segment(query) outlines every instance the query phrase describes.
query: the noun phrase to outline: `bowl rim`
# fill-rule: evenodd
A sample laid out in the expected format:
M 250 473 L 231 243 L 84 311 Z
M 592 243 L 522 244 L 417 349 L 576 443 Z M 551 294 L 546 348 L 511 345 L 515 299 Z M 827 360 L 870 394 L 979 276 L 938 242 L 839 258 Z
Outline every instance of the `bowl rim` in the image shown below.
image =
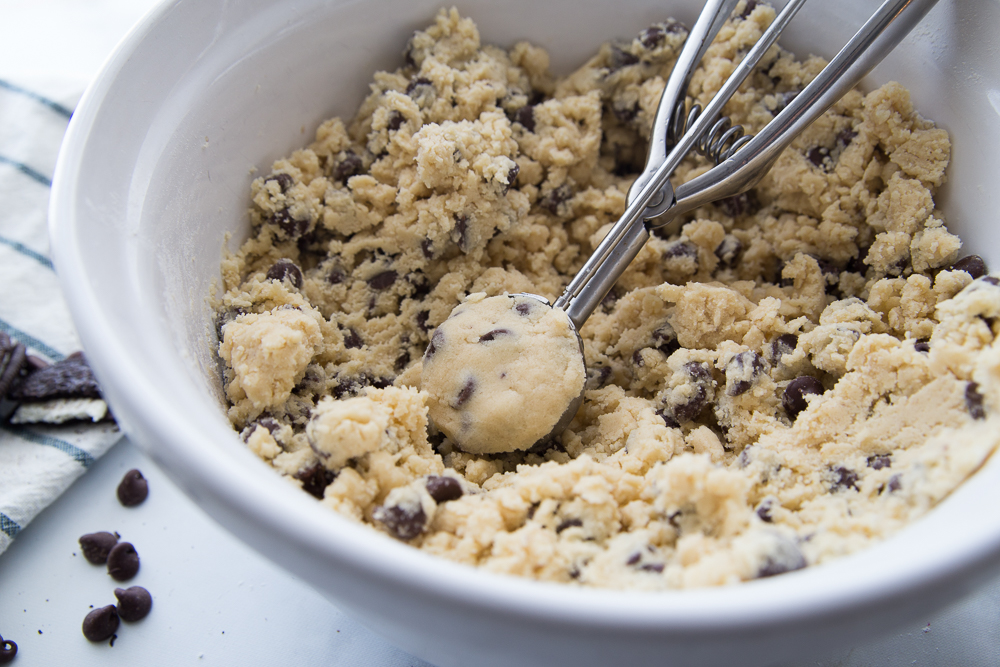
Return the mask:
M 306 553 L 371 579 L 377 578 L 422 596 L 524 619 L 629 632 L 682 633 L 756 629 L 794 621 L 845 616 L 864 606 L 896 603 L 915 594 L 957 586 L 990 564 L 1000 568 L 1000 520 L 993 520 L 995 530 L 969 535 L 965 542 L 939 546 L 930 556 L 920 553 L 886 567 L 871 567 L 905 534 L 921 530 L 927 515 L 881 543 L 835 561 L 769 579 L 732 586 L 652 592 L 575 587 L 502 575 L 428 555 L 340 516 L 288 486 L 262 464 L 255 468 L 244 461 L 221 481 L 214 473 L 215 466 L 234 463 L 230 457 L 210 444 L 215 437 L 238 437 L 213 425 L 196 425 L 171 404 L 170 397 L 137 370 L 127 339 L 108 322 L 104 305 L 88 279 L 88 259 L 81 254 L 79 239 L 86 222 L 75 209 L 81 195 L 78 180 L 91 130 L 106 105 L 115 103 L 107 96 L 124 64 L 160 26 L 163 15 L 183 4 L 183 0 L 166 0 L 149 12 L 123 39 L 84 94 L 73 115 L 60 150 L 52 182 L 49 221 L 53 258 L 80 338 L 101 384 L 112 390 L 113 407 L 135 431 L 137 440 L 187 493 L 268 526 L 273 536 Z M 946 502 L 985 482 L 981 473 L 964 482 Z M 156 440 L 170 447 L 153 449 L 141 441 L 155 433 L 170 434 Z

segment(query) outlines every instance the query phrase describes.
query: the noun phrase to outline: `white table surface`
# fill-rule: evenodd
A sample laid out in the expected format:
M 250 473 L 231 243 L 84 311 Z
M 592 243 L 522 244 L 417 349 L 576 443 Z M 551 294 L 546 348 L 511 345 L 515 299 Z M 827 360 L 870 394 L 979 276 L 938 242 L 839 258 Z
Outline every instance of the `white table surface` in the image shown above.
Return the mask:
M 345 615 L 306 584 L 256 554 L 219 527 L 179 491 L 138 448 L 125 438 L 20 534 L 8 551 L 0 556 L 0 634 L 20 645 L 15 667 L 67 665 L 264 665 L 409 667 L 427 664 L 394 648 Z M 0 0 L 0 77 L 60 98 L 93 76 L 116 43 L 156 0 Z M 896 633 L 861 646 L 846 647 L 825 659 L 807 663 L 818 667 L 853 666 L 983 667 L 1000 665 L 1000 584 L 999 580 L 969 598 Z M 90 643 L 81 635 L 81 622 L 91 606 L 114 604 L 113 589 L 121 585 L 81 556 L 77 542 L 80 535 L 101 530 L 116 531 L 135 545 L 143 565 L 135 578 L 126 584 L 146 586 L 155 598 L 152 612 L 145 620 L 120 627 L 114 646 Z M 114 494 L 123 472 L 134 467 L 141 469 L 150 482 L 149 500 L 135 508 L 122 508 Z

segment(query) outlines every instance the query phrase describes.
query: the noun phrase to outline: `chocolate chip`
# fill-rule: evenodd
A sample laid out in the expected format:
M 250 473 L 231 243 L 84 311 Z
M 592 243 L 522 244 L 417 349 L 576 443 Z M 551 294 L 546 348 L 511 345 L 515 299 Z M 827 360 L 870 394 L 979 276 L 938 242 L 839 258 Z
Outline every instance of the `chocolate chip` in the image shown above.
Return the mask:
M 697 248 L 692 244 L 685 241 L 678 241 L 668 246 L 664 251 L 663 257 L 668 259 L 675 258 L 692 258 L 697 260 L 698 256 Z
M 11 662 L 16 657 L 18 650 L 17 644 L 13 641 L 5 639 L 0 635 L 0 664 L 6 664 Z
M 327 282 L 332 285 L 340 284 L 343 283 L 346 278 L 346 273 L 342 269 L 338 268 L 332 268 L 327 276 Z
M 402 541 L 409 541 L 421 534 L 426 526 L 427 517 L 422 507 L 418 503 L 415 507 L 398 506 L 381 506 L 376 508 L 373 513 L 373 519 L 383 525 L 390 534 Z
M 916 352 L 927 353 L 930 351 L 930 347 L 928 339 L 921 338 L 916 340 L 914 344 L 914 349 Z
M 625 124 L 635 119 L 638 114 L 639 108 L 638 103 L 634 103 L 628 106 L 621 106 L 617 104 L 612 105 L 612 112 L 616 119 Z
M 967 272 L 974 280 L 987 274 L 987 268 L 983 259 L 976 255 L 970 255 L 959 260 L 950 267 L 950 270 L 959 270 Z
M 459 247 L 464 252 L 468 252 L 469 248 L 468 229 L 468 217 L 463 214 L 455 214 L 455 225 L 452 231 L 452 239 Z
M 735 236 L 727 235 L 717 247 L 714 252 L 722 264 L 728 266 L 732 266 L 743 249 L 743 245 Z
M 445 338 L 443 331 L 436 329 L 426 349 L 424 357 L 428 359 L 435 354 L 438 348 L 443 345 Z
M 659 26 L 653 25 L 641 32 L 638 39 L 644 47 L 651 50 L 658 46 L 662 43 L 665 36 L 665 31 Z
M 567 529 L 573 527 L 579 527 L 583 525 L 582 519 L 576 518 L 564 519 L 555 529 L 556 535 Z
M 739 15 L 738 18 L 742 19 L 746 19 L 753 11 L 758 5 L 757 0 L 747 0 L 746 4 L 743 10 Z
M 267 279 L 282 282 L 287 278 L 295 288 L 299 288 L 302 286 L 303 276 L 301 271 L 298 266 L 289 260 L 285 259 L 280 259 L 269 268 L 266 275 Z
M 831 472 L 837 476 L 834 482 L 833 489 L 852 489 L 857 490 L 856 483 L 858 479 L 858 474 L 847 468 L 841 466 L 831 467 Z
M 403 371 L 409 364 L 411 360 L 411 356 L 409 350 L 404 350 L 396 359 L 394 362 L 394 370 L 398 373 Z
M 152 598 L 147 589 L 139 586 L 132 586 L 127 589 L 117 588 L 113 591 L 118 601 L 117 614 L 121 620 L 127 622 L 136 622 L 148 615 L 152 605 Z
M 368 279 L 368 286 L 377 291 L 381 291 L 387 289 L 393 285 L 398 277 L 396 272 L 392 270 L 388 270 L 379 273 Z
M 479 343 L 489 342 L 495 340 L 499 336 L 513 335 L 513 332 L 508 329 L 499 328 L 488 332 L 480 337 Z
M 476 388 L 475 379 L 469 378 L 458 394 L 454 403 L 452 404 L 455 409 L 459 408 L 469 400 Z
M 829 157 L 829 150 L 825 147 L 813 147 L 806 154 L 807 159 L 816 167 L 822 167 L 824 163 Z
M 752 214 L 759 210 L 759 203 L 756 196 L 753 191 L 749 191 L 719 200 L 716 205 L 720 207 L 724 213 L 731 217 L 737 217 L 746 214 Z
M 966 405 L 971 417 L 977 420 L 982 420 L 986 418 L 984 407 L 984 398 L 978 389 L 979 385 L 975 382 L 969 382 L 966 387 L 965 394 Z
M 662 573 L 666 566 L 662 563 L 647 563 L 642 565 L 638 569 L 643 571 L 647 571 L 657 573 Z
M 90 642 L 100 642 L 109 639 L 115 632 L 118 628 L 120 623 L 117 611 L 114 605 L 110 605 L 96 609 L 87 614 L 83 622 L 82 629 L 84 635 Z
M 654 347 L 668 357 L 681 347 L 673 329 L 669 324 L 666 324 L 653 331 L 652 336 Z
M 293 185 L 294 181 L 291 175 L 284 173 L 276 173 L 278 174 L 273 174 L 265 179 L 264 182 L 277 182 L 279 186 L 281 193 L 285 193 Z
M 514 116 L 515 122 L 520 123 L 528 132 L 534 132 L 536 127 L 534 113 L 534 105 L 526 105 L 517 110 Z
M 123 506 L 130 507 L 136 506 L 142 503 L 148 497 L 148 483 L 141 473 L 138 469 L 132 469 L 125 473 L 123 478 L 117 488 L 117 496 L 120 502 Z
M 898 491 L 901 487 L 901 476 L 898 474 L 894 474 L 896 475 L 891 476 L 887 484 L 887 488 L 889 492 L 893 492 Z
M 773 554 L 768 556 L 760 568 L 757 575 L 759 579 L 781 574 L 805 568 L 807 564 L 805 559 L 801 552 L 794 544 L 789 541 L 783 541 L 780 553 Z
M 419 97 L 423 95 L 428 88 L 432 91 L 434 91 L 433 83 L 428 79 L 424 77 L 418 77 L 409 83 L 406 89 L 406 94 L 412 97 Z
M 531 303 L 526 301 L 521 302 L 516 304 L 515 309 L 518 314 L 522 316 L 528 316 L 532 309 Z
M 331 176 L 334 181 L 338 181 L 346 183 L 350 177 L 364 173 L 364 166 L 362 158 L 350 151 L 346 151 L 345 157 L 336 164 L 332 170 Z
M 788 92 L 775 94 L 776 100 L 776 107 L 770 112 L 772 116 L 776 116 L 790 104 L 798 95 L 802 91 L 790 91 Z
M 773 504 L 773 499 L 766 499 L 757 506 L 756 512 L 757 516 L 763 521 L 767 523 L 773 523 L 773 518 L 771 512 Z
M 426 259 L 434 259 L 433 245 L 432 241 L 429 239 L 422 240 L 420 245 L 422 253 Z
M 734 355 L 727 365 L 726 371 L 727 381 L 731 379 L 727 391 L 729 395 L 735 397 L 748 391 L 765 368 L 764 362 L 756 352 L 749 350 Z
M 418 312 L 415 317 L 415 321 L 418 328 L 425 333 L 429 331 L 428 320 L 430 315 L 429 311 L 424 310 Z
M 613 72 L 624 67 L 639 63 L 639 58 L 633 54 L 623 49 L 616 45 L 611 45 L 610 56 L 608 66 L 609 70 Z
M 127 542 L 119 542 L 109 551 L 107 559 L 108 574 L 118 581 L 125 581 L 135 576 L 139 569 L 139 557 L 133 545 Z
M 109 552 L 118 543 L 118 535 L 107 532 L 96 532 L 98 533 L 86 534 L 79 538 L 79 543 L 84 557 L 91 563 L 96 565 L 105 564 L 107 561 Z
M 519 165 L 515 163 L 507 173 L 507 184 L 504 185 L 502 192 L 505 196 L 510 188 L 514 186 L 517 177 L 520 169 Z
M 427 477 L 425 484 L 426 489 L 435 502 L 440 503 L 456 500 L 462 496 L 463 492 L 461 485 L 457 479 L 447 476 L 442 476 L 432 475 Z
M 29 375 L 9 392 L 10 398 L 17 401 L 42 401 L 60 398 L 101 398 L 97 382 L 82 353 L 75 353 L 52 365 L 34 372 Z
M 348 328 L 344 334 L 344 342 L 345 348 L 352 349 L 358 349 L 363 347 L 364 343 L 357 331 L 352 328 Z
M 667 414 L 664 410 L 656 410 L 655 413 L 660 416 L 666 426 L 670 428 L 679 428 L 680 424 L 671 416 Z
M 853 129 L 847 128 L 838 133 L 837 137 L 837 141 L 840 145 L 845 146 L 850 145 L 856 137 L 857 133 Z
M 782 334 L 775 339 L 771 344 L 771 357 L 774 362 L 779 362 L 784 354 L 788 354 L 794 351 L 797 346 L 797 336 L 793 334 Z
M 612 374 L 611 368 L 607 366 L 588 366 L 587 370 L 586 389 L 590 390 L 602 388 L 606 385 Z
M 695 393 L 687 398 L 686 402 L 672 406 L 672 413 L 675 420 L 680 423 L 691 421 L 697 417 L 707 405 L 708 399 L 708 389 L 712 382 L 711 370 L 706 362 L 688 362 L 681 368 L 691 379 L 695 385 Z
M 791 381 L 786 387 L 782 399 L 782 404 L 786 412 L 791 419 L 795 419 L 797 415 L 808 407 L 808 403 L 805 397 L 809 395 L 821 395 L 825 390 L 821 382 L 812 376 L 800 376 Z
M 302 482 L 302 489 L 318 499 L 322 500 L 324 497 L 325 488 L 335 480 L 336 476 L 335 472 L 327 469 L 318 463 L 296 472 L 293 477 Z
M 874 455 L 867 458 L 867 466 L 875 470 L 891 467 L 891 455 Z
M 867 256 L 868 249 L 859 250 L 859 254 L 849 259 L 844 271 L 865 275 L 868 267 L 864 262 L 864 258 Z
M 25 367 L 27 360 L 26 348 L 21 342 L 11 340 L 5 332 L 0 332 L 0 399 L 6 396 L 16 380 L 20 377 L 21 370 Z
M 995 286 L 1000 285 L 1000 279 L 990 276 L 982 278 L 982 282 Z
M 561 205 L 573 197 L 573 190 L 568 184 L 564 183 L 563 184 L 551 190 L 539 199 L 538 205 L 556 216 Z
M 398 110 L 391 110 L 387 123 L 387 131 L 397 131 L 401 127 L 405 120 L 404 116 Z

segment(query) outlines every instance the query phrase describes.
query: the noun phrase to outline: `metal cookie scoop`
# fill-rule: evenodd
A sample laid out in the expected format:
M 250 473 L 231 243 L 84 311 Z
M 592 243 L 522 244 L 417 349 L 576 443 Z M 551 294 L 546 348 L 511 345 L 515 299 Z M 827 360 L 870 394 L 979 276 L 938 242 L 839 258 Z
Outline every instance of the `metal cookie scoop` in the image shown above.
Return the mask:
M 704 204 L 745 192 L 759 181 L 794 138 L 851 89 L 897 45 L 938 1 L 934 0 L 886 0 L 822 72 L 755 137 L 744 136 L 743 130 L 719 113 L 806 0 L 790 0 L 703 111 L 695 105 L 686 113 L 686 92 L 692 72 L 739 0 L 708 0 L 692 30 L 662 93 L 652 131 L 646 166 L 629 190 L 625 212 L 552 307 L 564 311 L 580 341 L 581 358 L 584 350 L 579 330 L 648 240 L 652 228 L 671 226 L 668 233 L 676 233 L 679 216 Z M 694 148 L 718 163 L 708 172 L 674 189 L 669 178 L 679 163 Z M 583 391 L 571 401 L 548 437 L 558 436 L 573 419 L 583 400 Z M 545 303 L 545 298 L 527 294 Z

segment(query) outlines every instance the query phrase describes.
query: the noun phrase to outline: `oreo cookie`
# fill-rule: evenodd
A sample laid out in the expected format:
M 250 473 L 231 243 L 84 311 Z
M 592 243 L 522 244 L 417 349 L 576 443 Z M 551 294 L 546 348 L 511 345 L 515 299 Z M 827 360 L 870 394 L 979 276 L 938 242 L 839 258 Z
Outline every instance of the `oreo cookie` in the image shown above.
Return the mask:
M 10 400 L 21 403 L 9 420 L 14 424 L 31 424 L 42 423 L 57 424 L 74 421 L 98 422 L 110 418 L 108 407 L 101 395 L 98 384 L 82 353 L 77 352 L 54 364 L 33 370 L 7 392 Z

